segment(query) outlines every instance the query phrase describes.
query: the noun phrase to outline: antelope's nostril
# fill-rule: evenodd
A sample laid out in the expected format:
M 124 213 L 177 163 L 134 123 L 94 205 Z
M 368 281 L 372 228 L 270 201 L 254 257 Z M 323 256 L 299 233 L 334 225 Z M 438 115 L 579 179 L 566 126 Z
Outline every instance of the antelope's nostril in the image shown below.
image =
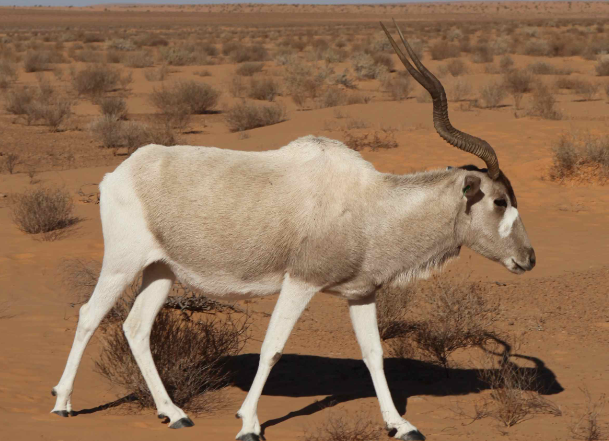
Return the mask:
M 529 259 L 531 270 L 536 264 L 536 256 L 534 250 L 531 248 L 529 252 Z

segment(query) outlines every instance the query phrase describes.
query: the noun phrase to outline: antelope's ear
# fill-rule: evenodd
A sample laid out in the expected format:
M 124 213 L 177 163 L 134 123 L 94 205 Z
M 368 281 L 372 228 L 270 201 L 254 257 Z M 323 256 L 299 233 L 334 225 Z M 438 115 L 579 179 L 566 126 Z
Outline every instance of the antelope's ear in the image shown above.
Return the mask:
M 481 179 L 477 176 L 473 175 L 466 175 L 464 181 L 462 190 L 463 194 L 466 198 L 470 199 L 477 195 L 480 190 Z

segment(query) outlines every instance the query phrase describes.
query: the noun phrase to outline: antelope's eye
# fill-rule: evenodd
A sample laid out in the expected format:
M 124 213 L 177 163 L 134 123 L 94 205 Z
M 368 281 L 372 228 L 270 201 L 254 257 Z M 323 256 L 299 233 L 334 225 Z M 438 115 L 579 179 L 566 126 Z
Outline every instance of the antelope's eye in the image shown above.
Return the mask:
M 495 199 L 494 202 L 495 205 L 501 207 L 507 207 L 507 203 L 505 199 Z

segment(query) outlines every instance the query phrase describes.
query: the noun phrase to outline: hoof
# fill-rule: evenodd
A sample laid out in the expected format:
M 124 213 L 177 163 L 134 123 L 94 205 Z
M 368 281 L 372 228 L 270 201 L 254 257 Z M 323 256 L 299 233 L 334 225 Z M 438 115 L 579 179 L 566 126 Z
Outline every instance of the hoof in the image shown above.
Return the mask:
M 414 430 L 409 432 L 401 438 L 404 441 L 424 441 L 426 438 L 422 433 L 417 430 Z
M 252 433 L 247 433 L 249 434 L 242 435 L 242 436 L 238 438 L 238 440 L 243 441 L 260 441 L 260 436 Z
M 66 419 L 69 415 L 68 411 L 66 410 L 56 410 L 51 412 L 62 417 L 66 417 Z
M 177 429 L 194 426 L 193 422 L 190 418 L 186 417 L 182 418 L 171 425 L 169 427 L 172 429 Z
M 168 417 L 167 416 L 163 414 L 159 414 L 156 416 L 160 419 L 164 419 Z
M 53 388 L 51 393 L 53 397 L 54 396 L 57 396 L 57 392 L 56 392 L 55 388 Z

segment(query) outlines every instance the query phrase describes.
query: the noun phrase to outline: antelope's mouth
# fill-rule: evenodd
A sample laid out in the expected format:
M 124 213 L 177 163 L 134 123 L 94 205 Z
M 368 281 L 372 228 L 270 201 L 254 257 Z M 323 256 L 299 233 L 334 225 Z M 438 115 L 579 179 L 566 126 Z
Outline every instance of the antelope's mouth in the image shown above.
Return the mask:
M 515 259 L 514 260 L 513 258 L 509 260 L 507 264 L 504 264 L 509 271 L 516 274 L 522 274 L 526 272 L 527 268 L 517 263 Z

